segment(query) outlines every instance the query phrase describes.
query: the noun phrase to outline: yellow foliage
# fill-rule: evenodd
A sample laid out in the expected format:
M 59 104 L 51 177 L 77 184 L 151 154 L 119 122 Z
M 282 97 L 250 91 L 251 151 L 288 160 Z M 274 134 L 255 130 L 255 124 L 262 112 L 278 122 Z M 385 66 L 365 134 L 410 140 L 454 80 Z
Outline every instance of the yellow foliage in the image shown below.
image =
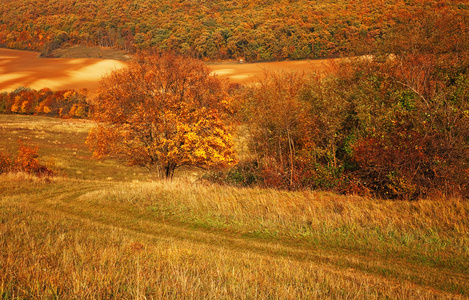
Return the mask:
M 71 116 L 75 116 L 76 108 L 77 110 L 77 106 L 76 104 L 72 106 L 69 112 L 70 117 Z
M 76 96 L 76 92 L 72 90 L 70 90 L 68 91 L 63 94 L 63 98 L 66 100 L 68 100 Z
M 140 57 L 126 69 L 116 70 L 103 80 L 99 93 L 99 97 L 94 106 L 95 110 L 94 118 L 100 125 L 89 135 L 89 142 L 97 156 L 109 155 L 122 158 L 133 164 L 137 164 L 160 172 L 167 177 L 171 177 L 176 168 L 189 165 L 207 168 L 227 166 L 235 162 L 235 156 L 231 136 L 223 122 L 221 113 L 229 101 L 223 82 L 212 74 L 203 63 L 195 60 L 182 58 L 167 54 Z
M 13 104 L 11 107 L 11 112 L 19 113 L 20 112 L 19 110 L 19 106 L 17 104 Z

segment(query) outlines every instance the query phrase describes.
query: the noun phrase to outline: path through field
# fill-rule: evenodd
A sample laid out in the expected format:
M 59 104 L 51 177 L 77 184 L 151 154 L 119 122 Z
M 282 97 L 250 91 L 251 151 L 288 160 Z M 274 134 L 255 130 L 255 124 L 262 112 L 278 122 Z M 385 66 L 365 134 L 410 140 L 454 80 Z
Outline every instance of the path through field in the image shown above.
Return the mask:
M 67 180 L 49 184 L 33 182 L 24 187 L 23 194 L 0 192 L 0 216 L 9 217 L 3 220 L 4 234 L 0 239 L 1 245 L 11 245 L 2 250 L 6 258 L 2 268 L 7 271 L 0 278 L 7 283 L 14 279 L 12 274 L 29 279 L 19 279 L 23 290 L 34 296 L 44 295 L 36 286 L 56 287 L 62 297 L 76 296 L 105 297 L 113 295 L 119 297 L 151 296 L 179 299 L 195 298 L 324 299 L 379 299 L 384 298 L 407 299 L 457 299 L 458 295 L 435 290 L 418 282 L 433 278 L 436 285 L 449 278 L 463 276 L 446 270 L 444 275 L 435 267 L 411 264 L 402 259 L 372 256 L 336 249 L 328 249 L 294 241 L 265 239 L 240 235 L 233 231 L 197 226 L 195 222 L 180 222 L 139 206 L 139 202 L 131 203 L 126 197 L 125 188 L 146 189 L 148 184 L 135 183 L 122 189 L 122 183 L 88 182 Z M 150 186 L 161 197 L 165 197 L 165 189 L 158 183 Z M 180 183 L 171 183 L 172 188 L 177 188 Z M 42 185 L 42 192 L 33 191 Z M 15 241 L 22 233 L 22 242 Z M 19 295 L 25 295 L 20 291 L 13 291 Z M 48 270 L 46 275 L 41 269 Z

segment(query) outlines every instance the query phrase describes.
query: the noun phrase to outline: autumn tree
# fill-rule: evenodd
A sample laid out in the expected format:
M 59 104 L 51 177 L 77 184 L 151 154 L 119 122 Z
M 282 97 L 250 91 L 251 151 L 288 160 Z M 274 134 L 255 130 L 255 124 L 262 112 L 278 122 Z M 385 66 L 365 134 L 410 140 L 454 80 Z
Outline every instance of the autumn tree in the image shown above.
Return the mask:
M 329 64 L 329 74 L 300 76 L 292 74 L 268 74 L 258 86 L 249 87 L 238 111 L 249 129 L 248 142 L 251 147 L 251 154 L 246 161 L 227 175 L 227 182 L 257 184 L 278 188 L 309 188 L 331 190 L 347 193 L 359 193 L 397 199 L 415 199 L 442 194 L 469 197 L 469 120 L 469 60 L 464 52 L 458 56 L 413 54 L 389 56 L 385 59 L 358 59 Z
M 140 165 L 167 178 L 171 178 L 176 168 L 183 166 L 195 166 L 203 168 L 227 166 L 235 161 L 231 136 L 222 119 L 223 114 L 228 111 L 230 101 L 223 82 L 201 62 L 169 54 L 160 54 L 146 55 L 142 54 L 125 69 L 116 70 L 102 80 L 98 96 L 94 103 L 93 119 L 97 122 L 97 126 L 89 134 L 88 141 L 96 157 L 110 156 L 122 159 L 133 165 Z
M 312 119 L 309 113 L 311 106 L 302 98 L 306 79 L 304 74 L 288 73 L 265 74 L 264 80 L 248 94 L 244 106 L 250 130 L 251 150 L 258 155 L 261 162 L 262 175 L 266 184 L 278 187 L 296 188 L 301 184 L 301 171 L 299 165 L 305 156 L 310 153 L 314 145 L 313 136 Z

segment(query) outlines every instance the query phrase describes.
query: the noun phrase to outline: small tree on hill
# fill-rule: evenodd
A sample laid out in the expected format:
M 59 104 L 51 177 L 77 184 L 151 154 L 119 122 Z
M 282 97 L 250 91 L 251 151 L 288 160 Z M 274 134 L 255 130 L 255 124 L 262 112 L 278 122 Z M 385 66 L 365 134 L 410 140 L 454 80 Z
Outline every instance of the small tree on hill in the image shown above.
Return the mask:
M 209 69 L 201 62 L 168 54 L 159 54 L 147 56 L 141 55 L 125 69 L 116 70 L 102 80 L 98 96 L 93 106 L 93 118 L 98 124 L 89 134 L 88 141 L 96 157 L 113 156 L 124 160 L 131 164 L 142 166 L 167 178 L 171 178 L 176 168 L 183 166 L 195 166 L 204 168 L 225 166 L 234 163 L 234 154 L 231 136 L 221 118 L 222 114 L 228 108 L 229 98 L 220 79 L 210 73 Z

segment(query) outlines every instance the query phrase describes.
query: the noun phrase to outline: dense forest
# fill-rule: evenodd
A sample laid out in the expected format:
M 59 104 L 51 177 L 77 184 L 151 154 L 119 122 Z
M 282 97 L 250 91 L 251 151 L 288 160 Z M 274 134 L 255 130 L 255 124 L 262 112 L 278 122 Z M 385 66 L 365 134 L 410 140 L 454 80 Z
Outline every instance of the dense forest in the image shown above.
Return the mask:
M 411 47 L 428 48 L 436 39 L 443 48 L 436 46 L 427 51 L 460 51 L 468 38 L 469 6 L 465 0 L 375 0 L 365 1 L 343 0 L 285 0 L 281 1 L 263 0 L 221 0 L 217 1 L 189 0 L 174 1 L 170 0 L 7 0 L 0 3 L 0 46 L 11 48 L 41 51 L 45 57 L 55 49 L 69 45 L 82 44 L 91 46 L 112 47 L 132 52 L 141 49 L 154 48 L 165 49 L 203 59 L 211 60 L 243 58 L 248 61 L 261 61 L 331 57 L 343 55 L 360 55 L 382 51 L 395 53 Z

